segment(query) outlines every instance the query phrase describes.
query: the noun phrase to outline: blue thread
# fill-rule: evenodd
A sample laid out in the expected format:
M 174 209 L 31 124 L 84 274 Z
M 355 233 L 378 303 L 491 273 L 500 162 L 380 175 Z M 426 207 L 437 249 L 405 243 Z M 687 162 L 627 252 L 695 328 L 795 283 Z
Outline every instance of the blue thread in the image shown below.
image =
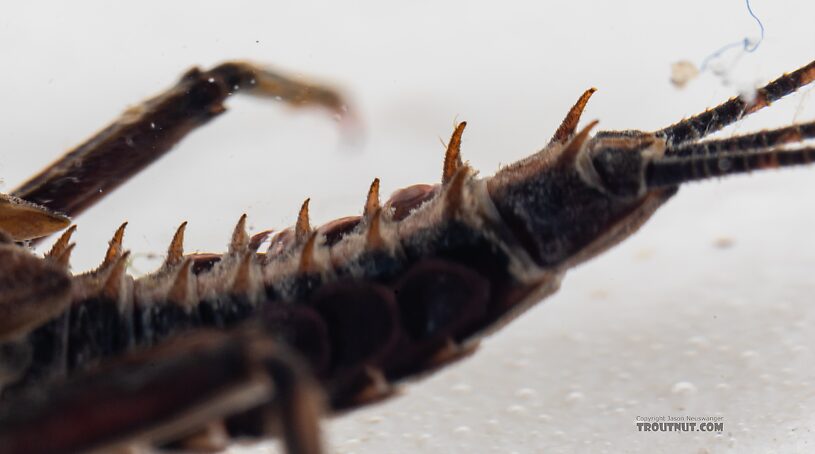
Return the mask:
M 764 39 L 765 31 L 764 25 L 752 10 L 749 0 L 745 0 L 748 12 L 758 25 L 760 29 L 760 38 L 755 44 L 751 46 L 750 40 L 746 37 L 739 41 L 724 46 L 704 59 L 700 68 L 700 72 L 704 71 L 710 61 L 720 56 L 726 51 L 736 47 L 741 47 L 746 52 L 751 53 L 756 50 Z

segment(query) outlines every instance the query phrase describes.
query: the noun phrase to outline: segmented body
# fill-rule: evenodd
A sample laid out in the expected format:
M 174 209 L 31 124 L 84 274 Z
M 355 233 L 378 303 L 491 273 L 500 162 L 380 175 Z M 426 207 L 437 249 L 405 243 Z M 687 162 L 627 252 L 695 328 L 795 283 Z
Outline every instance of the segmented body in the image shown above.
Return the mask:
M 502 222 L 486 191 L 485 181 L 472 178 L 468 169 L 462 167 L 455 184 L 424 191 L 423 198 L 395 199 L 386 203 L 386 209 L 377 213 L 378 237 L 371 237 L 371 220 L 362 218 L 329 229 L 316 229 L 302 244 L 287 233 L 274 238 L 270 253 L 259 254 L 249 249 L 248 237 L 241 239 L 240 224 L 234 249 L 214 263 L 201 261 L 187 294 L 180 300 L 171 298 L 172 283 L 190 268 L 179 262 L 155 275 L 135 280 L 123 275 L 115 298 L 91 290 L 85 298 L 80 294 L 101 271 L 77 278 L 77 296 L 67 311 L 32 332 L 28 339 L 35 358 L 16 387 L 26 387 L 54 375 L 62 375 L 136 348 L 147 348 L 183 331 L 200 327 L 229 328 L 251 317 L 265 317 L 276 330 L 275 334 L 308 359 L 318 377 L 325 381 L 336 409 L 353 405 L 374 379 L 395 380 L 430 369 L 466 350 L 492 322 L 503 318 L 534 292 L 533 301 L 556 289 L 560 273 L 538 268 Z M 105 267 L 115 267 L 121 253 L 118 247 Z
M 377 180 L 372 184 L 362 216 L 342 218 L 315 229 L 310 226 L 307 199 L 294 227 L 273 235 L 268 251 L 257 252 L 269 232 L 250 237 L 245 230 L 245 216 L 237 223 L 227 254 L 183 256 L 184 223 L 177 231 L 163 266 L 153 274 L 135 280 L 126 273 L 128 253 L 123 248 L 124 225 L 115 233 L 102 266 L 88 273 L 68 277 L 65 270 L 71 249 L 69 229 L 45 258 L 36 258 L 10 240 L 32 238 L 36 228 L 16 229 L 0 243 L 0 253 L 19 264 L 9 269 L 41 282 L 33 292 L 13 279 L 0 277 L 0 308 L 7 316 L 0 319 L 2 399 L 12 402 L 0 410 L 0 418 L 20 425 L 22 435 L 0 429 L 0 438 L 30 447 L 33 425 L 26 422 L 43 420 L 47 401 L 22 419 L 14 415 L 26 407 L 15 400 L 59 384 L 66 377 L 78 377 L 87 392 L 119 358 L 140 358 L 138 351 L 184 369 L 160 346 L 187 333 L 206 334 L 215 329 L 235 334 L 210 350 L 235 348 L 248 358 L 226 357 L 248 367 L 265 357 L 254 350 L 257 343 L 273 343 L 293 349 L 323 386 L 333 410 L 344 410 L 389 396 L 391 383 L 432 370 L 471 353 L 479 338 L 556 290 L 565 271 L 611 247 L 637 230 L 684 182 L 765 168 L 809 163 L 815 159 L 815 149 L 800 144 L 815 135 L 814 123 L 715 141 L 698 140 L 814 80 L 815 61 L 761 88 L 751 103 L 736 97 L 716 108 L 653 133 L 630 131 L 589 134 L 596 121 L 577 131 L 579 117 L 594 89 L 583 94 L 545 149 L 486 178 L 479 178 L 459 157 L 463 123 L 457 127 L 447 148 L 440 186 L 419 185 L 401 190 L 380 206 Z M 15 196 L 73 216 L 166 151 L 186 133 L 224 111 L 222 100 L 241 88 L 266 94 L 283 92 L 291 103 L 316 102 L 336 109 L 341 104 L 331 92 L 288 82 L 246 63 L 227 63 L 206 72 L 192 70 L 172 89 L 137 108 L 14 192 Z M 261 435 L 264 415 L 240 405 L 222 415 L 231 435 Z M 144 390 L 156 385 L 146 365 L 138 362 Z M 69 395 L 58 410 L 72 413 L 82 394 Z M 41 213 L 57 227 L 65 220 L 41 207 Z M 120 385 L 125 370 L 120 367 L 107 377 Z M 17 203 L 9 212 L 38 211 Z M 94 434 L 79 447 L 100 443 Z M 157 132 L 150 125 L 158 121 L 168 126 Z M 178 382 L 183 378 L 172 375 L 158 378 Z M 125 422 L 141 427 L 150 423 L 137 420 Z

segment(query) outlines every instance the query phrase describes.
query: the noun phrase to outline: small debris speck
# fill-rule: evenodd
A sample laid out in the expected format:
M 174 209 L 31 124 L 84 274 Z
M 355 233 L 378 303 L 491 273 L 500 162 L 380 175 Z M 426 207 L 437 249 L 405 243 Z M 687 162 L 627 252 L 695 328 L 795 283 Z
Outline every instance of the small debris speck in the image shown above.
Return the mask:
M 670 81 L 677 89 L 682 89 L 693 79 L 699 75 L 699 69 L 691 62 L 686 60 L 682 60 L 671 64 L 671 76 Z
M 728 249 L 733 247 L 735 243 L 734 239 L 727 237 L 720 237 L 715 239 L 713 243 L 714 247 L 718 249 Z

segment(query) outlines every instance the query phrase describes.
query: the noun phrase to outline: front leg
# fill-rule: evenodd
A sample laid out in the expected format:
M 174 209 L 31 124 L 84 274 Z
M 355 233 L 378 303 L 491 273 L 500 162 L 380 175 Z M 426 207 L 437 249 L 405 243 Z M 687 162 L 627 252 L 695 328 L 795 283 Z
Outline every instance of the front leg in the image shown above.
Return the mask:
M 231 433 L 242 435 L 281 435 L 289 454 L 318 454 L 321 450 L 318 421 L 321 410 L 321 396 L 316 384 L 303 367 L 280 345 L 252 324 L 229 333 L 204 330 L 181 336 L 161 346 L 129 355 L 121 360 L 58 383 L 52 384 L 6 401 L 0 409 L 0 451 L 7 454 L 30 454 L 62 452 L 105 452 L 135 443 L 156 445 L 184 439 L 210 423 L 224 420 Z
M 184 74 L 177 84 L 165 92 L 128 110 L 117 120 L 12 192 L 13 196 L 43 206 L 71 217 L 76 216 L 167 152 L 187 134 L 225 111 L 224 102 L 230 95 L 244 92 L 254 95 L 274 98 L 295 106 L 316 105 L 328 108 L 339 114 L 345 114 L 345 103 L 336 92 L 328 88 L 288 78 L 246 62 L 226 62 L 204 72 L 195 67 Z

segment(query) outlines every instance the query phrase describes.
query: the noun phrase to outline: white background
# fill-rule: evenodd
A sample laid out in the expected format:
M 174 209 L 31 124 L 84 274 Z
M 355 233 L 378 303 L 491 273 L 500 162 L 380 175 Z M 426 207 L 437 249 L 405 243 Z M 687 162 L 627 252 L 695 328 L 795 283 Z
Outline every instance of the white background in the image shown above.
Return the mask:
M 314 223 L 359 212 L 370 181 L 378 175 L 385 194 L 412 183 L 436 181 L 440 176 L 443 146 L 456 120 L 468 120 L 462 153 L 486 175 L 544 145 L 578 95 L 589 86 L 599 87 L 585 114 L 606 129 L 657 129 L 734 95 L 737 88 L 706 72 L 681 92 L 667 82 L 671 63 L 683 59 L 699 62 L 722 45 L 759 33 L 740 0 L 664 2 L 627 0 L 610 2 L 397 2 L 214 2 L 16 2 L 0 6 L 0 100 L 0 191 L 8 191 L 132 104 L 172 84 L 184 68 L 244 57 L 337 84 L 348 93 L 365 126 L 365 141 L 353 150 L 343 147 L 337 123 L 319 111 L 296 111 L 256 100 L 231 99 L 229 113 L 188 138 L 176 150 L 78 219 L 74 267 L 83 271 L 100 261 L 110 235 L 123 220 L 130 221 L 125 244 L 136 254 L 162 253 L 178 223 L 188 220 L 187 250 L 223 251 L 235 221 L 245 211 L 254 230 L 290 225 L 303 198 L 310 197 Z M 404 397 L 326 423 L 330 452 L 811 452 L 815 403 L 815 310 L 813 304 L 815 261 L 815 168 L 775 171 L 688 186 L 630 241 L 568 275 L 560 292 L 487 341 L 472 359 L 406 388 Z M 752 1 L 768 32 L 757 52 L 743 56 L 729 75 L 742 86 L 766 81 L 815 59 L 815 1 Z M 815 119 L 811 87 L 727 131 L 723 135 Z M 724 416 L 726 433 L 636 433 L 633 423 L 636 416 Z M 136 271 L 149 271 L 143 259 Z

